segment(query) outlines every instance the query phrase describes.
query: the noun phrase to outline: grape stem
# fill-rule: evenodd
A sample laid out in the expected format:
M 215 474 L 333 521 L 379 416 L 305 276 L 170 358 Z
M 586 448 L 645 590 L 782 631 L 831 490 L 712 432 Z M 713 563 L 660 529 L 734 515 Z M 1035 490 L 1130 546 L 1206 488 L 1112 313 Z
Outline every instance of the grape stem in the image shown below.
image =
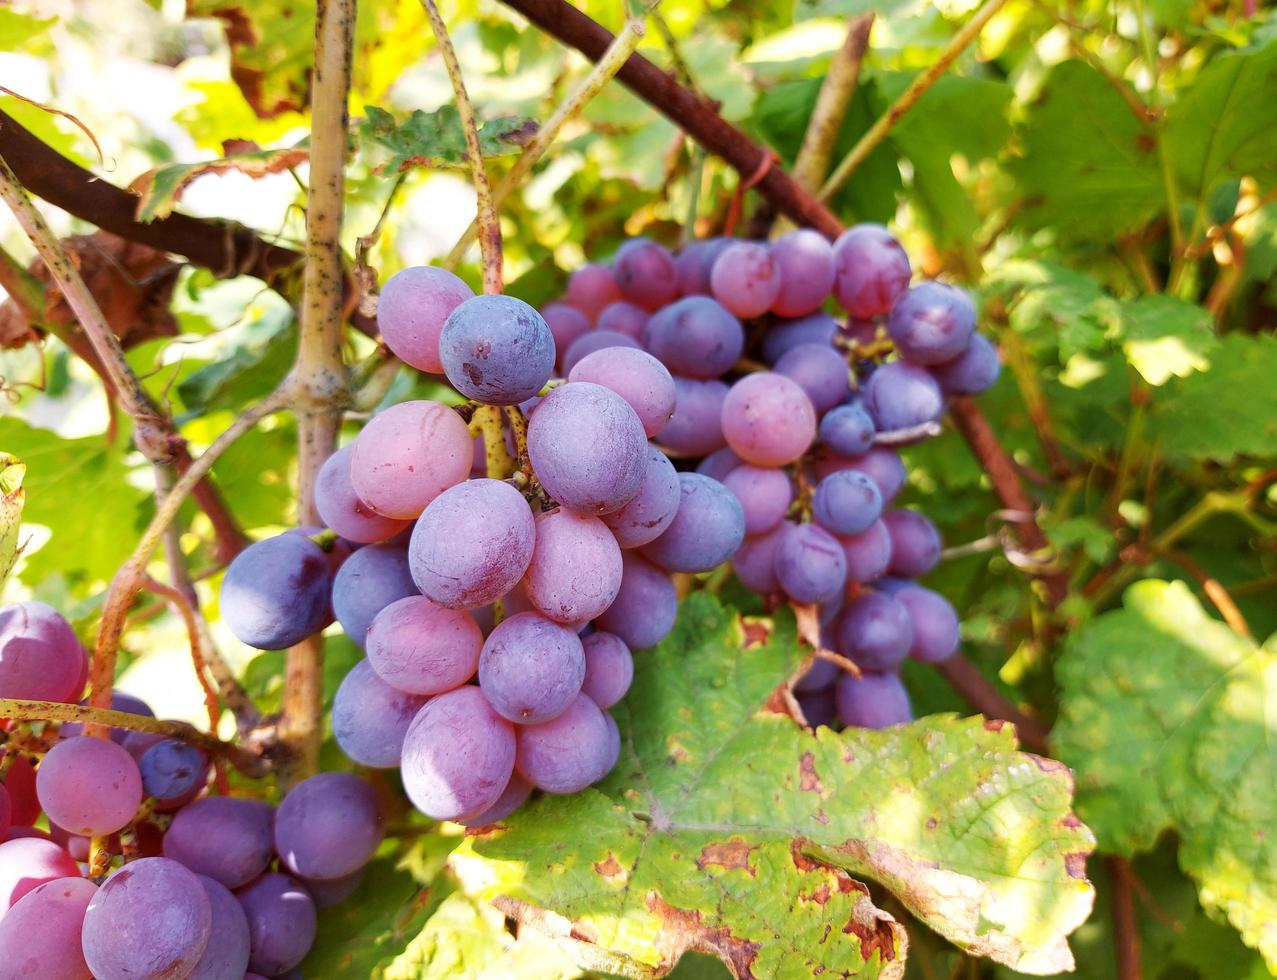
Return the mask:
M 502 412 L 500 406 L 478 405 L 474 411 L 470 424 L 470 433 L 483 436 L 485 456 L 485 473 L 489 479 L 506 480 L 515 469 L 515 463 L 508 453 L 502 423 Z
M 321 0 L 317 5 L 304 268 L 299 350 L 293 370 L 293 386 L 301 398 L 293 402 L 298 424 L 298 523 L 322 524 L 315 507 L 314 488 L 320 467 L 335 450 L 344 408 L 349 404 L 349 379 L 342 355 L 345 280 L 340 240 L 344 202 L 344 175 L 356 0 Z M 322 728 L 322 638 L 313 635 L 288 650 L 279 732 L 288 756 L 283 778 L 285 783 L 300 781 L 318 771 Z
M 507 406 L 503 411 L 514 435 L 518 467 L 529 477 L 533 476 L 528 455 L 528 425 L 527 420 L 518 406 Z
M 224 758 L 246 775 L 259 776 L 266 771 L 265 759 L 236 744 L 225 742 L 210 734 L 202 732 L 184 722 L 159 719 L 85 705 L 22 699 L 0 699 L 0 717 L 30 721 L 80 722 L 86 725 L 95 725 L 104 729 L 115 728 L 160 735 L 181 740 L 212 754 Z
M 642 23 L 635 19 L 630 19 L 589 74 L 581 80 L 543 125 L 537 131 L 493 193 L 493 206 L 498 209 L 548 150 L 565 125 L 577 116 L 606 85 L 634 51 L 645 32 Z M 459 264 L 478 233 L 479 223 L 477 217 L 458 240 L 442 264 L 445 269 L 454 270 Z
M 881 446 L 892 446 L 907 445 L 923 439 L 939 435 L 942 430 L 940 424 L 934 421 L 928 421 L 907 428 L 875 433 L 873 444 Z
M 477 223 L 483 270 L 483 286 L 485 294 L 501 294 L 504 290 L 502 244 L 500 223 L 480 144 L 476 115 L 467 91 L 463 75 L 445 23 L 434 0 L 421 0 L 435 36 L 451 82 L 464 136 L 471 177 L 477 200 Z

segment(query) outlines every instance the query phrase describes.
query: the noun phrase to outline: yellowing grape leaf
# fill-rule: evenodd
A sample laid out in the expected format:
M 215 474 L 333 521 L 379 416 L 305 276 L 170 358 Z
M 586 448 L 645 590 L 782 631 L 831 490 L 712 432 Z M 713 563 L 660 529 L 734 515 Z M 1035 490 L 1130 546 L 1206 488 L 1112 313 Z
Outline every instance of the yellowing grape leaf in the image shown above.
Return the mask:
M 17 458 L 0 450 L 0 588 L 1 590 L 20 552 L 19 533 L 25 494 L 22 484 L 26 466 Z
M 942 715 L 888 731 L 806 732 L 776 710 L 772 694 L 800 657 L 792 618 L 742 619 L 705 593 L 685 601 L 673 634 L 656 649 L 637 654 L 634 686 L 616 711 L 624 744 L 617 770 L 597 788 L 571 797 L 544 797 L 500 826 L 472 836 L 453 856 L 452 865 L 468 888 L 517 918 L 583 942 L 616 959 L 608 969 L 628 975 L 662 975 L 689 949 L 716 954 L 739 977 L 903 977 L 907 939 L 902 924 L 876 906 L 861 878 L 877 881 L 933 929 L 968 951 L 1030 973 L 1055 973 L 1073 967 L 1066 936 L 1088 916 L 1094 895 L 1084 871 L 1093 836 L 1070 812 L 1071 778 L 1062 765 L 1018 751 L 1010 726 Z
M 463 168 L 467 162 L 464 133 L 458 112 L 452 104 L 446 104 L 431 112 L 416 109 L 400 124 L 391 113 L 375 106 L 365 106 L 366 118 L 358 130 L 362 139 L 379 145 L 390 151 L 390 161 L 378 166 L 377 172 L 404 172 L 418 167 L 437 168 Z M 481 153 L 486 157 L 517 153 L 536 133 L 536 124 L 529 120 L 510 117 L 490 120 L 481 124 L 478 133 Z
M 227 155 L 220 159 L 190 164 L 168 164 L 145 172 L 133 181 L 130 189 L 140 196 L 135 213 L 138 221 L 147 222 L 170 215 L 186 187 L 197 178 L 206 174 L 234 171 L 255 179 L 286 170 L 304 163 L 308 158 L 308 149 L 301 145 L 287 148 L 262 150 L 250 141 L 239 148 L 234 141 L 227 141 L 225 148 Z
M 1180 865 L 1198 884 L 1200 901 L 1209 912 L 1227 916 L 1245 942 L 1261 951 L 1271 969 L 1277 969 L 1277 780 L 1277 647 L 1271 639 L 1263 649 L 1207 614 L 1184 583 L 1146 580 L 1127 589 L 1123 609 L 1101 615 L 1073 635 L 1056 671 L 1064 690 L 1063 711 L 1052 742 L 1077 772 L 1079 810 L 1096 830 L 1105 849 L 1128 854 L 1152 847 L 1160 833 L 1172 829 L 1180 835 Z

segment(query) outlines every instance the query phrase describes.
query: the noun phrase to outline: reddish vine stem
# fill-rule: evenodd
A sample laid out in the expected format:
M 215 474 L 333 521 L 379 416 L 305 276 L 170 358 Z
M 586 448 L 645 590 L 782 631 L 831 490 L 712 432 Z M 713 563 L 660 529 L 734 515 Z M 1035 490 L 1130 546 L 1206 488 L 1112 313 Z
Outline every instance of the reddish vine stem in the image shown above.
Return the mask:
M 1129 861 L 1121 857 L 1109 855 L 1103 859 L 1109 875 L 1118 980 L 1141 980 L 1142 974 L 1140 936 L 1135 914 L 1134 893 L 1134 875 Z
M 1020 742 L 1037 753 L 1048 754 L 1047 734 L 1048 728 L 1044 722 L 1026 714 L 1012 704 L 996 690 L 979 669 L 959 653 L 935 666 L 950 684 L 973 708 L 990 718 L 995 718 L 1010 722 L 1014 725 Z

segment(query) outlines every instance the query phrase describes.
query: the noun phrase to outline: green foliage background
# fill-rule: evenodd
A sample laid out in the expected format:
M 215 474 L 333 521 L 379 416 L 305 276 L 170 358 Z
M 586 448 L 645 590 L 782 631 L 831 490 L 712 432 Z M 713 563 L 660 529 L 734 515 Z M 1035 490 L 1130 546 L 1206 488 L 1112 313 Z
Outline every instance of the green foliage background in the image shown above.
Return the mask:
M 932 668 L 906 671 L 922 721 L 898 732 L 805 735 L 762 709 L 799 657 L 791 625 L 779 619 L 764 642 L 745 642 L 735 613 L 702 596 L 687 603 L 674 638 L 644 658 L 620 719 L 627 742 L 622 767 L 596 791 L 530 806 L 501 834 L 462 841 L 455 829 L 420 826 L 388 844 L 353 902 L 326 914 L 308 977 L 560 977 L 672 967 L 678 977 L 713 977 L 752 943 L 757 976 L 809 976 L 817 966 L 863 977 L 1006 976 L 1064 968 L 1066 933 L 1082 976 L 1115 975 L 1108 865 L 1089 860 L 1097 901 L 1076 874 L 1093 830 L 1100 852 L 1131 859 L 1145 977 L 1260 977 L 1277 970 L 1277 659 L 1263 638 L 1277 630 L 1277 339 L 1277 18 L 1235 0 L 1010 0 L 831 202 L 841 220 L 890 222 L 923 272 L 973 288 L 1007 367 L 982 404 L 1040 505 L 1052 555 L 1019 553 L 986 478 L 955 431 L 911 450 L 905 503 L 922 507 L 962 551 L 928 578 L 962 613 L 965 652 L 1007 697 L 1054 723 L 1052 754 L 1075 771 L 1076 801 L 1062 766 L 1015 752 L 1009 730 L 986 731 Z M 228 43 L 226 3 L 91 0 L 68 12 L 21 2 L 0 7 L 0 43 L 18 91 L 76 114 L 101 141 L 104 161 L 69 121 L 2 94 L 0 107 L 56 148 L 118 184 L 138 182 L 142 216 L 178 211 L 237 218 L 285 244 L 299 240 L 305 196 L 291 177 L 305 144 L 312 8 L 292 0 L 256 0 Z M 103 590 L 152 512 L 147 465 L 130 447 L 127 417 L 109 419 L 96 377 L 56 339 L 0 352 L 0 574 L 24 545 L 4 597 L 48 600 L 92 636 Z M 977 6 L 969 1 L 665 0 L 660 7 L 694 80 L 727 117 L 792 163 L 824 73 L 852 15 L 876 10 L 872 46 L 837 146 L 841 155 L 942 50 Z M 554 295 L 571 269 L 639 232 L 677 245 L 699 180 L 695 235 L 717 232 L 738 177 L 713 157 L 698 165 L 676 126 L 615 85 L 593 102 L 502 210 L 510 292 L 537 303 Z M 416 0 L 366 0 L 359 8 L 346 236 L 350 255 L 390 202 L 369 262 L 381 276 L 444 255 L 471 216 L 443 70 Z M 132 346 L 130 360 L 197 450 L 285 374 L 296 348 L 296 321 L 286 301 L 256 281 L 182 268 L 170 306 L 180 332 Z M 545 120 L 586 66 L 496 2 L 445 4 L 498 175 L 508 167 L 525 120 Z M 293 522 L 293 424 L 282 416 L 246 436 L 213 470 L 241 524 L 257 537 Z M 126 635 L 123 683 L 168 716 L 202 718 L 178 620 L 140 613 Z M 217 562 L 206 517 L 190 506 L 182 540 L 220 644 L 264 707 L 278 706 L 281 656 L 244 649 L 216 621 Z M 1069 577 L 1070 598 L 1052 614 L 1028 571 L 1043 560 Z M 1254 639 L 1221 622 L 1203 583 L 1228 591 Z M 328 640 L 328 694 L 358 653 L 337 635 Z M 549 911 L 539 928 L 505 929 L 512 902 Z M 33 252 L 6 215 L 0 245 L 25 264 Z M 404 371 L 382 403 L 421 396 L 427 384 Z M 591 0 L 582 9 L 615 30 L 622 5 Z M 656 31 L 639 48 L 660 65 L 671 59 Z M 228 152 L 243 173 L 205 173 Z M 662 904 L 696 914 L 674 929 Z M 62 233 L 92 230 L 52 213 Z M 807 756 L 822 790 L 804 789 Z M 371 348 L 352 332 L 351 359 Z M 833 903 L 802 901 L 823 887 Z

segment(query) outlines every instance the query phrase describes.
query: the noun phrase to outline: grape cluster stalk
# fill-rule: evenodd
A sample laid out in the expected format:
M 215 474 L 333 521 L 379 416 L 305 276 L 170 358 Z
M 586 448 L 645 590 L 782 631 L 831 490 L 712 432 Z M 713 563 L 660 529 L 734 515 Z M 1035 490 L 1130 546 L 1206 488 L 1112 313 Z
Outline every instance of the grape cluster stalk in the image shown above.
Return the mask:
M 724 239 L 696 241 L 675 254 L 650 239 L 629 239 L 608 264 L 590 263 L 573 272 L 563 296 L 538 310 L 510 295 L 478 295 L 444 268 L 408 267 L 383 284 L 377 315 L 385 346 L 408 367 L 447 379 L 463 404 L 414 399 L 384 408 L 323 464 L 312 489 L 321 525 L 298 527 L 250 545 L 229 565 L 220 588 L 221 618 L 242 642 L 265 651 L 293 648 L 336 623 L 366 653 L 337 688 L 331 719 L 335 741 L 358 768 L 399 769 L 406 798 L 428 818 L 479 827 L 507 819 L 535 793 L 572 794 L 608 776 L 622 746 L 611 709 L 627 695 L 636 654 L 663 641 L 674 625 L 680 590 L 729 570 L 772 609 L 788 602 L 819 623 L 818 657 L 793 689 L 808 725 L 886 727 L 913 716 L 898 670 L 905 658 L 940 663 L 958 650 L 958 618 L 945 598 L 915 582 L 939 561 L 941 538 L 924 514 L 894 505 L 907 477 L 898 448 L 936 433 L 948 397 L 982 392 L 998 377 L 998 353 L 975 329 L 975 310 L 965 292 L 941 282 L 916 281 L 901 244 L 882 226 L 858 225 L 832 242 L 813 230 L 794 231 L 770 243 Z M 277 806 L 228 793 L 205 747 L 163 732 L 112 729 L 109 738 L 89 737 L 78 722 L 0 722 L 0 977 L 232 979 L 295 976 L 317 935 L 316 911 L 350 896 L 385 835 L 385 802 L 359 774 L 327 771 L 296 784 Z M 27 601 L 0 609 L 0 698 L 76 704 L 85 692 L 89 659 L 69 623 L 51 607 Z M 150 716 L 148 705 L 116 691 L 113 709 Z

